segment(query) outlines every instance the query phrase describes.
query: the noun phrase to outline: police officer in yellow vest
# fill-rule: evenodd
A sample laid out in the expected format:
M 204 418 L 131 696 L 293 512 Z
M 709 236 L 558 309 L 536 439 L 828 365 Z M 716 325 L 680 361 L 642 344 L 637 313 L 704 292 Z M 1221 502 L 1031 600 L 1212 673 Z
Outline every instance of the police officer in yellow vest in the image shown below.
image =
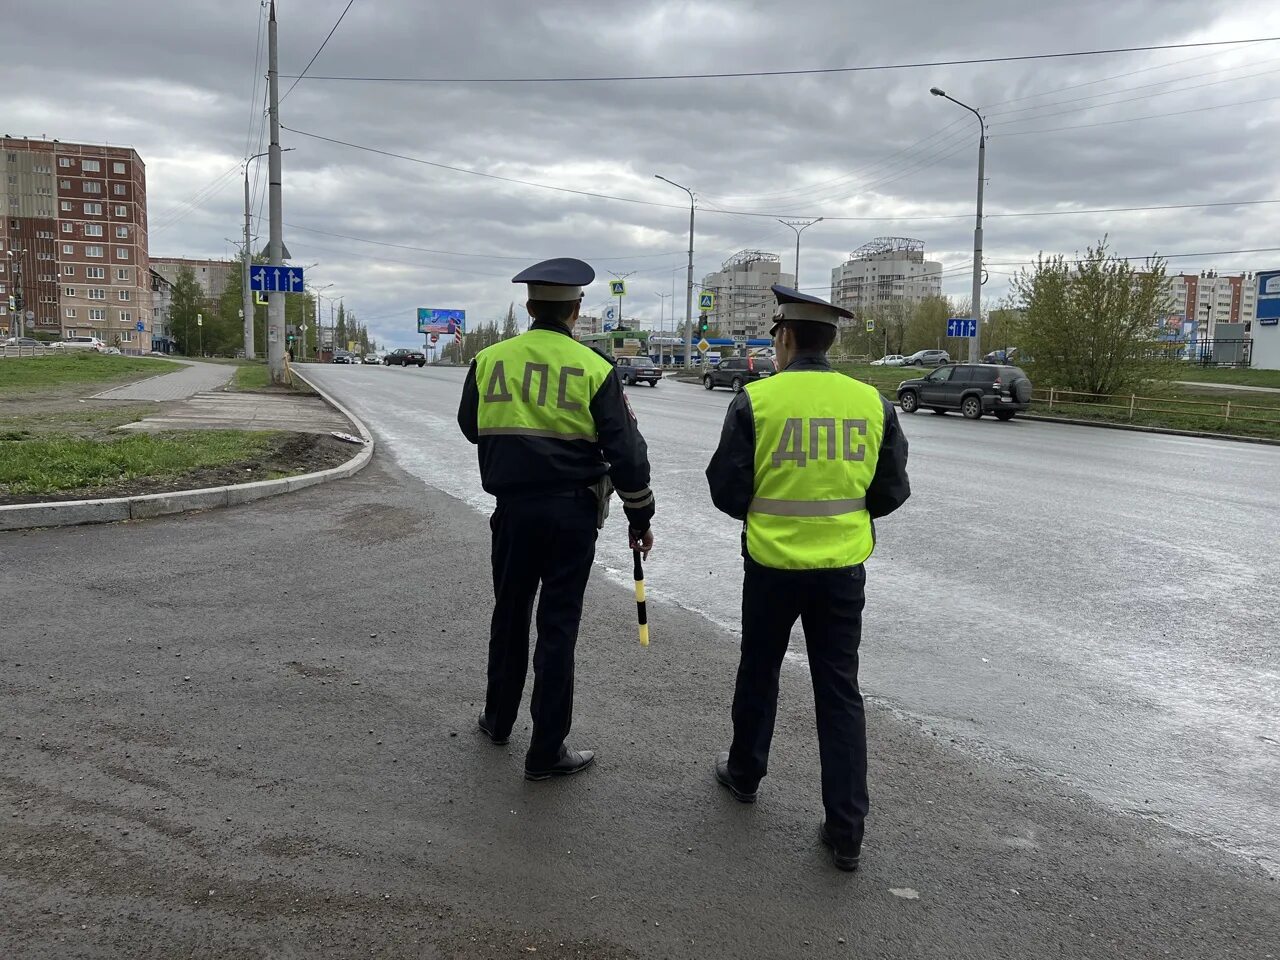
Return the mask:
M 857 676 L 865 578 L 863 565 L 875 547 L 873 520 L 895 511 L 909 496 L 906 437 L 900 431 L 894 408 L 872 387 L 833 371 L 825 354 L 836 337 L 838 319 L 852 313 L 786 287 L 773 286 L 777 302 L 773 329 L 779 374 L 750 384 L 730 404 L 719 445 L 706 472 L 716 508 L 743 522 L 744 575 L 741 654 L 732 710 L 734 732 L 731 749 L 717 757 L 715 776 L 740 802 L 753 802 L 766 769 L 776 712 L 780 670 L 795 620 L 801 619 L 814 691 L 825 813 L 818 833 L 841 870 L 857 869 L 868 805 L 864 711 Z
M 525 761 L 525 778 L 535 781 L 577 773 L 593 763 L 594 752 L 569 749 L 565 742 L 571 726 L 574 679 L 574 654 L 585 590 L 594 557 L 600 499 L 610 479 L 619 494 L 628 521 L 630 545 L 647 555 L 653 544 L 650 522 L 654 512 L 647 449 L 610 360 L 571 337 L 585 286 L 594 281 L 594 269 L 578 259 L 560 258 L 539 263 L 518 274 L 512 282 L 528 284 L 527 310 L 533 319 L 530 331 L 481 351 L 471 366 L 464 387 L 457 419 L 464 434 L 478 449 L 482 486 L 498 500 L 490 522 L 495 603 L 491 624 L 486 702 L 478 727 L 494 744 L 506 744 L 518 714 L 528 667 L 529 628 L 539 587 L 532 701 L 533 730 Z

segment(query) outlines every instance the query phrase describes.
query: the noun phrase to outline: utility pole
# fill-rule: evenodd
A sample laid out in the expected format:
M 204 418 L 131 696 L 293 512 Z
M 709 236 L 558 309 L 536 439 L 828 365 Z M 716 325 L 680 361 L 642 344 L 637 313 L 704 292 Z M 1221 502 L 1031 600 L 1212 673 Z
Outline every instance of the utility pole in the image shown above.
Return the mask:
M 242 291 L 243 347 L 245 358 L 251 360 L 255 358 L 254 329 L 255 325 L 254 299 L 250 286 L 250 275 L 252 263 L 251 240 L 251 210 L 250 206 L 249 161 L 246 161 L 244 172 L 244 216 L 242 262 Z
M 280 141 L 277 17 L 275 0 L 271 0 L 269 20 L 269 86 L 270 108 L 269 185 L 269 205 L 270 227 L 268 250 L 268 260 L 273 265 L 280 265 L 283 261 L 282 167 Z M 284 358 L 285 354 L 285 294 L 278 291 L 268 299 L 267 354 L 271 383 L 283 383 L 285 376 Z
M 934 87 L 930 91 L 932 95 L 944 98 L 973 113 L 980 125 L 977 193 L 972 286 L 971 318 L 973 322 L 974 336 L 970 338 L 968 362 L 974 363 L 980 360 L 980 341 L 983 231 L 982 226 L 983 212 L 985 150 L 985 120 L 978 110 L 950 96 L 940 88 Z
M 823 216 L 815 219 L 779 219 L 779 222 L 793 229 L 796 235 L 795 270 L 794 275 L 794 287 L 799 290 L 800 286 L 799 264 L 800 260 L 800 236 L 805 229 L 823 220 Z
M 690 197 L 689 241 L 687 273 L 686 312 L 684 335 L 684 362 L 686 370 L 692 368 L 692 316 L 693 280 L 694 237 L 695 221 L 695 198 L 691 189 L 659 175 L 654 174 L 656 178 L 685 191 Z
M 618 317 L 615 329 L 620 329 L 623 325 L 623 300 L 624 294 L 619 293 L 618 296 Z M 609 271 L 611 275 L 617 280 L 624 281 L 635 273 L 635 271 L 624 273 Z

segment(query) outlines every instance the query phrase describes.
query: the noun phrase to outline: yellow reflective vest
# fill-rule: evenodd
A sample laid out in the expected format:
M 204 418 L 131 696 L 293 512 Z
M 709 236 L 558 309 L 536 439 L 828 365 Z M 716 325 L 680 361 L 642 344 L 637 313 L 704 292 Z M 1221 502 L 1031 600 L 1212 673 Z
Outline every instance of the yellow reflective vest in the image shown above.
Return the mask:
M 598 437 L 589 404 L 613 369 L 608 360 L 563 333 L 534 328 L 519 336 L 488 347 L 476 356 L 476 383 L 479 393 L 477 420 L 479 436 L 514 436 L 595 441 Z
M 747 385 L 755 435 L 754 494 L 746 519 L 746 548 L 753 561 L 770 568 L 802 570 L 843 568 L 863 563 L 873 551 L 873 534 L 864 496 L 874 476 L 884 433 L 884 404 L 872 386 L 830 371 L 800 370 L 783 372 Z

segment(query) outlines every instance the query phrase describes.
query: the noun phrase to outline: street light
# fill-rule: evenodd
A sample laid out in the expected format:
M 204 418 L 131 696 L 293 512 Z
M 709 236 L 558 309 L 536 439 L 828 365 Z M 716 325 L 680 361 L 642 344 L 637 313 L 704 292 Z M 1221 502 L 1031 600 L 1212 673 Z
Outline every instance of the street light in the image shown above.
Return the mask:
M 320 291 L 334 287 L 334 282 L 318 287 L 307 284 L 305 288 L 311 290 L 315 297 L 313 304 L 312 326 L 317 332 L 317 356 L 319 351 L 319 309 Z M 308 333 L 308 329 L 303 329 L 301 340 L 301 359 L 306 361 L 306 346 Z M 304 317 L 304 328 L 305 326 L 305 315 Z
M 796 249 L 794 283 L 796 289 L 800 288 L 799 272 L 800 252 L 800 236 L 804 230 L 813 225 L 823 221 L 823 216 L 812 220 L 795 220 L 779 219 L 779 222 L 791 228 L 796 234 Z
M 662 336 L 665 332 L 665 326 L 664 322 L 665 312 L 665 300 L 673 297 L 673 294 L 668 293 L 654 292 L 660 299 L 660 308 L 659 335 Z M 663 352 L 663 345 L 659 343 L 659 365 L 662 366 Z
M 970 340 L 968 362 L 978 362 L 979 356 L 981 307 L 980 303 L 982 280 L 982 225 L 985 155 L 985 122 L 979 110 L 948 95 L 940 88 L 934 87 L 929 90 L 932 95 L 944 98 L 973 113 L 980 125 L 977 190 L 976 219 L 974 238 L 974 251 L 971 313 L 974 329 L 974 335 Z
M 695 217 L 695 198 L 692 190 L 661 175 L 655 174 L 655 178 L 659 179 L 688 193 L 690 200 L 690 215 L 687 281 L 686 312 L 684 335 L 684 354 L 685 370 L 692 369 L 692 313 L 693 279 L 694 231 Z
M 254 342 L 255 316 L 254 300 L 250 287 L 250 275 L 252 263 L 251 234 L 251 218 L 249 172 L 249 166 L 256 160 L 269 154 L 264 152 L 246 158 L 244 165 L 244 228 L 242 262 L 242 288 L 243 344 L 245 359 L 255 359 L 255 346 Z

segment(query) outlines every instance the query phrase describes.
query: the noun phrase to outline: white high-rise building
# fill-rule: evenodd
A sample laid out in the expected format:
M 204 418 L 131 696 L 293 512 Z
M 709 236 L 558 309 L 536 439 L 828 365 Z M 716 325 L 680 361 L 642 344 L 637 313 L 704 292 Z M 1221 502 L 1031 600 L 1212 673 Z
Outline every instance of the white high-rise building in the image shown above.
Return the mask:
M 879 237 L 852 251 L 850 260 L 832 269 L 831 302 L 856 313 L 874 306 L 896 302 L 918 303 L 928 298 L 941 296 L 941 263 L 924 259 L 924 244 L 921 240 L 899 237 Z
M 1198 273 L 1173 274 L 1166 279 L 1171 300 L 1171 312 L 1167 322 L 1179 322 L 1196 330 L 1199 338 L 1216 339 L 1218 324 L 1249 324 L 1256 316 L 1256 284 L 1252 273 L 1221 275 L 1212 269 Z
M 794 275 L 782 272 L 779 255 L 760 251 L 744 250 L 725 261 L 720 271 L 704 276 L 702 289 L 715 293 L 715 306 L 707 314 L 708 324 L 723 336 L 756 338 L 768 336 L 776 301 L 770 289 L 775 284 L 794 286 Z

